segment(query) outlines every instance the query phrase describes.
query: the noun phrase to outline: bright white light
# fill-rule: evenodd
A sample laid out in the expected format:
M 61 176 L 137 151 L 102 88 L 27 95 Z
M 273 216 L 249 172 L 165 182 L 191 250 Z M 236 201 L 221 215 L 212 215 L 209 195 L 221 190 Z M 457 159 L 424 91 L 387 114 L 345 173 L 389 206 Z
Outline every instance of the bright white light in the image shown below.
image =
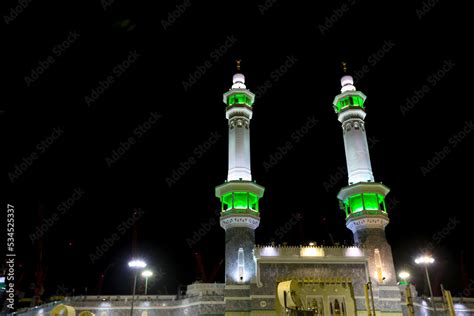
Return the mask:
M 130 268 L 144 268 L 148 265 L 142 260 L 137 259 L 130 261 L 128 264 Z
M 144 270 L 146 271 L 143 271 L 141 275 L 146 278 L 149 277 L 151 277 L 153 274 L 153 272 L 149 270 Z
M 432 257 L 428 255 L 424 255 L 424 256 L 419 257 L 415 259 L 415 263 L 418 264 L 430 264 L 434 263 L 435 259 Z
M 410 274 L 406 271 L 402 271 L 399 273 L 399 277 L 403 280 L 407 280 L 410 276 Z
M 240 83 L 245 84 L 245 77 L 244 75 L 240 73 L 237 73 L 233 75 L 233 83 Z
M 467 309 L 466 305 L 460 303 L 456 303 L 454 304 L 454 308 L 457 312 L 460 311 L 467 311 Z
M 243 248 L 239 248 L 238 253 L 238 282 L 244 282 L 244 252 Z
M 345 256 L 352 257 L 360 257 L 364 255 L 360 248 L 354 247 L 349 247 L 345 252 Z
M 260 255 L 263 256 L 278 256 L 278 250 L 276 248 L 272 247 L 264 247 L 261 251 Z
M 315 246 L 315 243 L 314 242 L 310 242 L 309 245 L 310 246 Z
M 353 85 L 354 83 L 352 76 L 348 75 L 346 75 L 341 78 L 341 86 L 342 86 L 349 85 L 347 84 Z

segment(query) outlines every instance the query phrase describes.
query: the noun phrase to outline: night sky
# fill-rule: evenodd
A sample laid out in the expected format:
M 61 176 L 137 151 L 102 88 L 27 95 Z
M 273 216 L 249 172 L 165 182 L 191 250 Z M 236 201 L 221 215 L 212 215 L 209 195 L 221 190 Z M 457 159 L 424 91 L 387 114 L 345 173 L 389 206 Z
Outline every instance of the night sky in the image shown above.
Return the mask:
M 459 7 L 447 1 L 416 1 L 405 7 L 397 2 L 376 5 L 363 0 L 333 1 L 319 5 L 279 0 L 272 1 L 203 3 L 194 0 L 148 3 L 118 0 L 41 2 L 2 1 L 2 35 L 0 129 L 2 147 L 2 213 L 9 203 L 15 206 L 16 218 L 17 289 L 29 293 L 40 261 L 44 275 L 45 298 L 54 294 L 130 294 L 131 274 L 126 264 L 133 255 L 142 256 L 158 274 L 148 293 L 175 294 L 179 285 L 189 284 L 198 278 L 195 252 L 200 254 L 207 277 L 223 283 L 223 266 L 216 270 L 224 254 L 224 231 L 218 224 L 219 203 L 213 189 L 227 177 L 227 123 L 222 95 L 231 87 L 236 59 L 241 59 L 247 87 L 257 95 L 251 127 L 252 170 L 254 179 L 267 189 L 261 201 L 261 224 L 256 233 L 256 242 L 299 244 L 311 241 L 327 245 L 353 243 L 335 195 L 347 182 L 342 130 L 332 107 L 333 98 L 340 93 L 341 61 L 346 61 L 358 89 L 368 96 L 366 124 L 375 179 L 392 188 L 387 200 L 391 222 L 385 232 L 392 247 L 397 270 L 409 269 L 420 292 L 424 289 L 423 273 L 412 261 L 422 250 L 431 252 L 437 260 L 431 271 L 436 293 L 441 282 L 456 295 L 468 287 L 474 273 L 469 214 L 472 210 L 472 189 L 473 133 L 472 116 L 465 111 L 470 102 L 462 98 L 472 83 L 461 83 L 463 43 L 456 39 L 463 28 Z M 296 225 L 288 225 L 295 216 L 302 216 Z

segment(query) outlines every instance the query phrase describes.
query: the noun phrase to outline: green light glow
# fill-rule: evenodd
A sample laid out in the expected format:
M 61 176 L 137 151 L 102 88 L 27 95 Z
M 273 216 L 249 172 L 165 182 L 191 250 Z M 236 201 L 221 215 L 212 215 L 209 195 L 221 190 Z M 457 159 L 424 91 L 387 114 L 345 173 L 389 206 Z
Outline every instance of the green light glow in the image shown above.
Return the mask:
M 336 105 L 336 110 L 338 113 L 343 109 L 349 106 L 355 107 L 359 107 L 363 109 L 364 109 L 364 104 L 363 106 L 364 101 L 360 96 L 356 95 L 350 95 L 346 97 L 341 99 L 340 99 Z
M 221 199 L 222 203 L 222 211 L 226 211 L 232 209 L 238 209 L 245 210 L 250 209 L 258 213 L 258 197 L 254 193 L 244 192 L 230 192 L 223 195 Z
M 250 97 L 243 93 L 239 93 L 235 94 L 232 94 L 228 99 L 228 105 L 230 106 L 236 104 L 243 104 L 248 106 L 252 106 L 252 102 Z
M 344 201 L 344 209 L 347 217 L 348 215 L 363 211 L 365 214 L 374 215 L 378 214 L 381 211 L 386 212 L 385 204 L 384 200 L 384 196 L 376 193 L 363 193 L 361 194 L 356 194 L 351 196 Z M 374 211 L 376 212 L 369 212 Z
M 247 198 L 247 194 L 243 192 L 235 192 L 234 195 L 234 208 L 239 208 L 243 209 L 247 208 L 248 204 Z

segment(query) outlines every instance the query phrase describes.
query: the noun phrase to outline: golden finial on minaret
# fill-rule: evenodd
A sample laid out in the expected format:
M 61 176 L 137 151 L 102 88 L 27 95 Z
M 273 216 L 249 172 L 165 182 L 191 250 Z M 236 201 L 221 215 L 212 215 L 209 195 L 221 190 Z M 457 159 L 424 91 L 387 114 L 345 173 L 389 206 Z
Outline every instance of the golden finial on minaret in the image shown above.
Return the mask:
M 241 60 L 239 59 L 236 60 L 236 65 L 237 71 L 240 71 L 240 66 Z
M 347 73 L 347 63 L 346 62 L 342 62 L 343 72 L 346 73 Z

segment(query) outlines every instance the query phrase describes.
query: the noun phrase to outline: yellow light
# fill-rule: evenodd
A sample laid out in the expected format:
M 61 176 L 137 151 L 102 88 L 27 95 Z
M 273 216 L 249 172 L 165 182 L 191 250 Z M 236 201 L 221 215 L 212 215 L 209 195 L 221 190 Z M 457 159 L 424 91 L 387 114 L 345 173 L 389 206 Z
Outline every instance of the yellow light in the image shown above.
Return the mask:
M 300 256 L 305 257 L 311 256 L 314 257 L 322 257 L 326 254 L 324 254 L 324 250 L 323 248 L 311 247 L 302 247 L 300 251 Z
M 143 271 L 141 275 L 144 277 L 151 277 L 153 274 L 153 272 L 149 270 L 144 270 L 146 271 Z

